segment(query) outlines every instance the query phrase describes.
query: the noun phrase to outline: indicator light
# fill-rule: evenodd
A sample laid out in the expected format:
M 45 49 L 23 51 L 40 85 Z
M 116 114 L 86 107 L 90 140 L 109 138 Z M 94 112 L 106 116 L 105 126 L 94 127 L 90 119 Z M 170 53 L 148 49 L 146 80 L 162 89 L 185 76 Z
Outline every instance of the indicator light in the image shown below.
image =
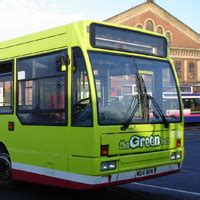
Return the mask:
M 181 139 L 177 139 L 176 142 L 176 147 L 181 147 Z
M 108 156 L 108 152 L 109 150 L 108 145 L 102 145 L 101 148 L 101 156 Z
M 10 131 L 14 131 L 14 122 L 8 122 L 8 130 Z

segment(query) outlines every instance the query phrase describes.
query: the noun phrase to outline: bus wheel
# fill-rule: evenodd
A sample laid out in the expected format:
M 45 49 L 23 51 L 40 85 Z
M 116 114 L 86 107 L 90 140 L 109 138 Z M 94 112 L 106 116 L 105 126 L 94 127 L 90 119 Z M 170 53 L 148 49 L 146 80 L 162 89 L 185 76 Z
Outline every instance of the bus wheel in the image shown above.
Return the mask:
M 12 171 L 11 167 L 11 163 L 8 155 L 6 154 L 0 154 L 0 182 L 4 182 L 8 181 L 11 177 L 11 173 Z

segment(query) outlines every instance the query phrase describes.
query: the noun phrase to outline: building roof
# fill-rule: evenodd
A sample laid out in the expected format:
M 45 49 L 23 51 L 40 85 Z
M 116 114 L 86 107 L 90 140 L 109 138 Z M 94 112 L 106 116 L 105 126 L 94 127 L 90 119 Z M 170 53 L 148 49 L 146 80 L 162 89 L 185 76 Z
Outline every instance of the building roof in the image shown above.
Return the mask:
M 159 17 L 166 21 L 173 26 L 178 29 L 189 37 L 194 40 L 198 43 L 200 44 L 200 34 L 198 33 L 192 29 L 187 25 L 174 16 L 164 9 L 155 3 L 154 0 L 147 0 L 147 1 L 135 7 L 129 9 L 116 15 L 105 20 L 105 21 L 110 22 L 123 24 L 127 19 L 128 18 L 133 18 L 148 11 L 150 11 L 159 15 Z

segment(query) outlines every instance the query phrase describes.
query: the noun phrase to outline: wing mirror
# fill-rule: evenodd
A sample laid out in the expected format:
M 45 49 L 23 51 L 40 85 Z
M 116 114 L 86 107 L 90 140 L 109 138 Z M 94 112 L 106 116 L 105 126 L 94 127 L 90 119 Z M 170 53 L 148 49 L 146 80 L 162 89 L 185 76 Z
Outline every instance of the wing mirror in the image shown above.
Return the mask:
M 57 71 L 62 72 L 67 71 L 67 67 L 70 63 L 70 59 L 69 59 L 68 55 L 64 56 L 59 56 L 56 58 L 57 70 Z

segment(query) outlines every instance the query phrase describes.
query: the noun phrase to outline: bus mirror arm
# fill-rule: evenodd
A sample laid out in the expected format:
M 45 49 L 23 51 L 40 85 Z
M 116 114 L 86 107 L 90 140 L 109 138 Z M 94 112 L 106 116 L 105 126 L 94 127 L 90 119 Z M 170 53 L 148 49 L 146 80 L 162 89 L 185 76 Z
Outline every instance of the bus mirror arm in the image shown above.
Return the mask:
M 62 72 L 67 71 L 67 67 L 70 63 L 70 60 L 68 55 L 64 56 L 59 56 L 56 58 L 57 70 L 57 71 Z
M 72 72 L 75 73 L 76 73 L 77 69 L 77 67 L 76 66 L 72 66 Z

